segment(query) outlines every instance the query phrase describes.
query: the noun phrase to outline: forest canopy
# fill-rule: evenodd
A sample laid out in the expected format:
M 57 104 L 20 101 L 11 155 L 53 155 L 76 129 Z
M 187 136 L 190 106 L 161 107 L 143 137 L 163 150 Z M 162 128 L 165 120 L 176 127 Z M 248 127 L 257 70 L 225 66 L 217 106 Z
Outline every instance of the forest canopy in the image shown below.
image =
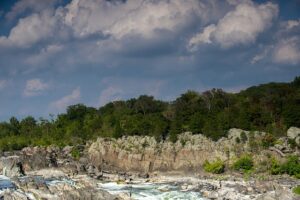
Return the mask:
M 252 87 L 235 94 L 225 92 L 220 89 L 214 89 L 200 93 L 193 91 L 187 91 L 175 100 L 171 102 L 166 102 L 158 100 L 151 96 L 144 95 L 124 101 L 117 101 L 111 102 L 102 107 L 98 108 L 89 107 L 82 104 L 73 105 L 68 107 L 65 113 L 60 114 L 54 119 L 36 119 L 31 116 L 26 117 L 20 120 L 15 117 L 11 117 L 8 122 L 0 122 L 0 150 L 15 150 L 20 149 L 26 146 L 45 146 L 53 144 L 60 146 L 82 144 L 89 140 L 99 137 L 108 137 L 117 138 L 130 135 L 153 136 L 158 140 L 170 140 L 174 142 L 177 140 L 177 135 L 186 131 L 190 131 L 194 134 L 203 134 L 211 139 L 216 140 L 226 135 L 229 128 L 239 128 L 247 130 L 256 130 L 265 131 L 276 137 L 282 136 L 286 134 L 286 130 L 291 126 L 300 127 L 300 77 L 296 77 L 291 83 L 270 83 Z

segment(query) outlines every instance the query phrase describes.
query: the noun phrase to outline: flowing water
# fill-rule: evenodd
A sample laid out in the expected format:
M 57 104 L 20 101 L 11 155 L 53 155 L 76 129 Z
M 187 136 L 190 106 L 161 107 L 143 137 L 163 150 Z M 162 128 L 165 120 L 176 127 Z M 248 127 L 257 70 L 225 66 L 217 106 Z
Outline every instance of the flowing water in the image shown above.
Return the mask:
M 169 184 L 158 184 L 150 183 L 128 184 L 119 184 L 111 182 L 109 183 L 103 183 L 99 184 L 100 188 L 107 191 L 112 194 L 119 194 L 124 193 L 131 194 L 131 197 L 136 200 L 205 200 L 205 198 L 201 197 L 201 194 L 197 192 L 189 191 L 183 191 L 177 186 L 176 186 Z
M 112 194 L 118 194 L 125 193 L 131 196 L 132 199 L 137 200 L 206 200 L 202 197 L 200 193 L 192 191 L 185 191 L 181 190 L 179 186 L 174 185 L 170 184 L 154 183 L 147 183 L 125 184 L 120 184 L 113 182 L 107 183 L 99 183 L 99 188 L 107 191 Z M 55 185 L 61 183 L 66 183 L 74 186 L 75 182 L 70 179 L 44 179 L 39 176 L 32 177 L 36 183 L 43 182 L 49 185 Z M 8 177 L 0 175 L 0 195 L 5 189 L 10 189 L 14 190 L 17 189 L 16 187 Z M 19 181 L 28 181 L 28 177 L 19 177 Z M 28 199 L 36 199 L 32 196 L 33 197 Z M 26 195 L 31 195 L 29 193 Z

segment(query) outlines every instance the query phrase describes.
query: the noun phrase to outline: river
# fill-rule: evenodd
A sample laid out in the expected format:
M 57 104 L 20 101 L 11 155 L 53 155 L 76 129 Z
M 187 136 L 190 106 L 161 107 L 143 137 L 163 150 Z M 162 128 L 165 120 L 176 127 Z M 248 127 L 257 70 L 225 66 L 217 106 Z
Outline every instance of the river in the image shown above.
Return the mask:
M 132 199 L 139 200 L 205 200 L 205 198 L 201 197 L 201 194 L 197 192 L 181 190 L 179 186 L 177 186 L 169 184 L 159 184 L 149 183 L 127 184 L 119 184 L 114 182 L 110 182 L 108 183 L 101 183 L 99 184 L 99 188 L 107 191 L 112 194 L 119 194 L 124 193 L 131 194 Z

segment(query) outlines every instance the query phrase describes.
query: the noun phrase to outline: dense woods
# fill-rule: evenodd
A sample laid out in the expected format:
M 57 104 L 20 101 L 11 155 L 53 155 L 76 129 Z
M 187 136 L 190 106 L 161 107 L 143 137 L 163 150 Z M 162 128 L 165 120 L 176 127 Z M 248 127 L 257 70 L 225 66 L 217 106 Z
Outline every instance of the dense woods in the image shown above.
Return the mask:
M 88 140 L 98 137 L 112 137 L 117 138 L 128 135 L 146 135 L 153 136 L 158 140 L 170 140 L 174 142 L 177 140 L 177 135 L 185 131 L 190 131 L 196 134 L 201 133 L 215 140 L 226 135 L 228 129 L 235 127 L 247 130 L 256 130 L 267 131 L 273 137 L 278 137 L 284 135 L 290 126 L 296 126 L 300 127 L 300 77 L 296 77 L 291 83 L 270 83 L 252 87 L 235 94 L 227 93 L 220 89 L 214 89 L 200 93 L 193 91 L 188 91 L 172 102 L 164 102 L 145 95 L 125 101 L 117 101 L 109 103 L 98 109 L 80 104 L 69 106 L 65 113 L 59 115 L 54 119 L 36 119 L 30 116 L 19 121 L 16 117 L 12 117 L 9 121 L 0 123 L 0 150 L 20 149 L 26 146 L 33 145 L 46 145 L 55 144 L 60 146 L 84 143 Z

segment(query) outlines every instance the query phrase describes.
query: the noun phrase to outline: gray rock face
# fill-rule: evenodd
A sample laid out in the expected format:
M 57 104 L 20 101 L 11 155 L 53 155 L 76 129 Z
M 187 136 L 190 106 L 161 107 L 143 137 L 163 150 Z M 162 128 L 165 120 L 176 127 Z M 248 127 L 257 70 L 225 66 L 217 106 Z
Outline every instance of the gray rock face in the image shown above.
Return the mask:
M 227 160 L 226 149 L 227 145 L 217 145 L 209 139 L 201 135 L 193 135 L 189 133 L 185 133 L 180 136 L 179 141 L 175 144 L 171 143 L 171 142 L 157 143 L 155 139 L 151 137 L 138 137 L 134 136 L 121 139 L 108 141 L 102 138 L 100 138 L 89 147 L 89 156 L 92 164 L 97 167 L 111 169 L 121 169 L 124 171 L 138 171 L 144 173 L 154 171 L 183 170 L 189 171 L 193 169 L 200 169 L 205 160 L 209 158 L 218 157 L 224 160 Z
M 249 150 L 249 142 L 245 141 L 246 142 L 237 143 L 234 138 L 241 137 L 242 132 L 245 132 L 246 137 L 249 132 L 238 129 L 230 129 L 228 138 L 222 138 L 216 142 L 200 134 L 194 135 L 188 132 L 179 135 L 178 141 L 174 144 L 172 142 L 166 141 L 158 143 L 153 137 L 147 137 L 132 136 L 121 138 L 117 140 L 109 140 L 100 138 L 89 147 L 88 154 L 92 164 L 100 168 L 117 169 L 122 169 L 126 171 L 138 171 L 143 173 L 157 171 L 176 171 L 195 172 L 202 168 L 203 164 L 207 160 L 211 161 L 217 158 L 228 162 L 240 154 Z M 255 132 L 253 137 L 261 137 L 262 133 Z
M 57 152 L 61 152 L 58 148 L 54 147 L 40 148 L 42 147 L 26 147 L 20 152 L 20 156 L 23 160 L 24 166 L 25 171 L 31 170 L 40 169 L 48 167 L 53 167 L 57 166 L 57 156 L 58 158 Z
M 218 141 L 214 141 L 200 134 L 194 135 L 188 132 L 178 135 L 178 141 L 174 144 L 168 141 L 158 142 L 152 137 L 131 136 L 118 139 L 111 139 L 111 140 L 100 138 L 89 147 L 88 151 L 88 155 L 93 166 L 98 168 L 123 170 L 128 171 L 137 171 L 145 173 L 156 171 L 176 171 L 195 172 L 200 170 L 206 160 L 210 161 L 219 158 L 229 164 L 233 161 L 234 157 L 238 157 L 242 154 L 252 151 L 250 140 L 260 141 L 264 137 L 266 133 L 257 131 L 251 132 L 233 128 L 228 131 L 228 137 L 219 139 Z M 269 152 L 277 158 L 284 157 L 286 153 L 293 153 L 294 150 L 289 147 L 287 138 L 282 138 L 279 144 L 266 151 L 259 145 L 255 146 L 255 151 L 260 153 L 254 155 L 255 162 L 261 162 Z M 300 128 L 291 127 L 288 132 L 289 138 L 296 138 L 296 142 L 300 142 Z
M 59 173 L 63 177 L 57 177 L 53 176 L 47 179 L 42 176 L 35 175 L 31 175 L 23 177 L 15 177 L 12 179 L 5 179 L 11 183 L 16 185 L 16 188 L 10 188 L 5 190 L 0 193 L 0 199 L 17 200 L 33 200 L 37 199 L 58 200 L 72 200 L 76 199 L 81 200 L 116 200 L 120 199 L 118 196 L 112 195 L 107 192 L 97 188 L 96 182 L 86 177 L 77 178 L 76 182 L 68 178 L 61 170 Z M 56 175 L 58 174 L 58 170 L 46 170 L 36 171 L 36 173 L 44 173 Z
M 290 139 L 296 140 L 295 141 L 299 146 L 300 144 L 300 128 L 294 127 L 290 127 L 287 132 L 287 137 Z
M 3 175 L 10 177 L 25 175 L 24 174 L 23 168 L 20 157 L 18 156 L 10 156 L 8 157 L 1 157 L 0 160 L 0 170 L 1 170 Z
M 300 128 L 294 127 L 290 127 L 287 132 L 287 137 L 291 139 L 295 139 L 300 136 Z
M 236 141 L 237 138 L 241 139 L 241 136 L 243 132 L 247 135 L 249 135 L 249 131 L 247 131 L 240 129 L 233 128 L 229 130 L 228 133 L 228 139 L 233 140 L 231 141 Z

